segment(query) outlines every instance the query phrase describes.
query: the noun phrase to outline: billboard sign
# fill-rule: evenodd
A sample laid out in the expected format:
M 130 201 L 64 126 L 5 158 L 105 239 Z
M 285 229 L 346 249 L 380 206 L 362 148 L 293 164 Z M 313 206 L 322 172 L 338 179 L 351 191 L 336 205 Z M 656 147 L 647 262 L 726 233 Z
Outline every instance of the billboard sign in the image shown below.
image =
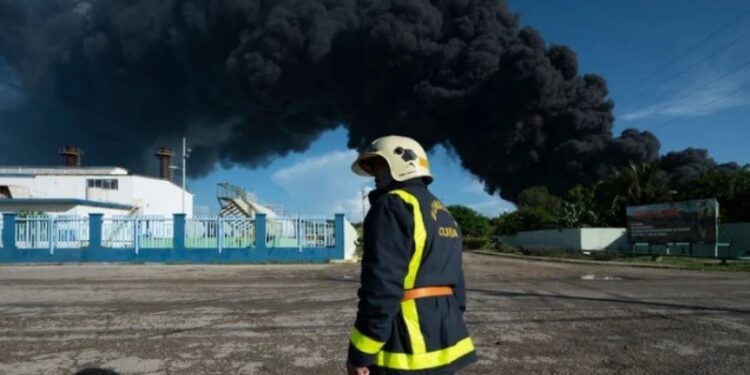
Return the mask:
M 713 244 L 717 243 L 718 225 L 718 202 L 714 199 L 699 200 L 627 207 L 627 229 L 629 241 L 633 243 L 639 242 L 650 243 L 700 243 Z

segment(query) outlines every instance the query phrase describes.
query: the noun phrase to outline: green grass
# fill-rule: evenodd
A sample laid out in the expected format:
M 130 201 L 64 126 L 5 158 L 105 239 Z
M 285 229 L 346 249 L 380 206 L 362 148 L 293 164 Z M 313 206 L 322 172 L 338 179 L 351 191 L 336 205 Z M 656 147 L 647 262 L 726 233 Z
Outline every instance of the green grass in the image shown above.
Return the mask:
M 692 270 L 720 271 L 739 272 L 750 272 L 750 261 L 736 260 L 729 260 L 724 264 L 718 259 L 669 256 L 660 256 L 655 262 L 651 256 L 628 256 L 615 259 L 618 261 L 637 264 L 658 264 L 681 269 Z
M 589 256 L 579 251 L 550 249 L 519 249 L 506 244 L 501 244 L 493 248 L 487 250 L 509 254 L 514 254 L 561 259 L 574 259 L 600 261 L 604 263 L 611 261 L 616 262 L 631 263 L 635 265 L 658 265 L 677 269 L 692 270 L 739 272 L 750 272 L 750 261 L 744 260 L 728 260 L 724 265 L 720 259 L 676 256 L 659 256 L 656 260 L 650 255 L 631 255 L 608 251 L 602 252 L 591 252 Z

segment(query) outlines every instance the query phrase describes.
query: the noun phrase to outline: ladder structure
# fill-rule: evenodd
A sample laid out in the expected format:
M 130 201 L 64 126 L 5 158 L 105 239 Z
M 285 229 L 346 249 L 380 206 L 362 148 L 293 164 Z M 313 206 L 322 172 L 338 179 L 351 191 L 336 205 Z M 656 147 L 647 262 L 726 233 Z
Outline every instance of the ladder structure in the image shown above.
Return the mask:
M 269 218 L 275 218 L 283 215 L 283 207 L 279 205 L 266 204 L 259 202 L 255 194 L 241 187 L 225 183 L 219 183 L 217 186 L 217 198 L 221 208 L 219 214 L 222 217 L 241 217 L 254 218 L 257 213 L 265 214 Z

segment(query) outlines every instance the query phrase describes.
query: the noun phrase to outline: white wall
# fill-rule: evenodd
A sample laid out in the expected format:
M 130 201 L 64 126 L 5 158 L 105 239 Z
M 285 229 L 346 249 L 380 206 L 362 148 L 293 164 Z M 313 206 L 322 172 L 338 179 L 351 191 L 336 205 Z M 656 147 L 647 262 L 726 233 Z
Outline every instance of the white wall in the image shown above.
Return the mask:
M 534 248 L 589 251 L 627 249 L 628 245 L 626 232 L 626 228 L 568 228 L 570 229 L 552 230 L 544 230 L 520 232 L 516 235 L 500 237 L 502 241 L 519 248 Z
M 173 183 L 159 179 L 140 176 L 132 176 L 132 200 L 143 207 L 142 215 L 152 215 L 171 216 L 172 214 L 182 212 L 182 189 Z M 190 218 L 193 213 L 193 195 L 186 192 L 185 197 L 185 212 Z
M 168 181 L 144 176 L 130 175 L 98 175 L 78 176 L 56 175 L 40 175 L 31 177 L 6 177 L 0 176 L 0 185 L 20 186 L 28 188 L 31 198 L 39 198 L 50 199 L 54 198 L 91 200 L 95 201 L 142 206 L 141 214 L 167 216 L 182 212 L 182 188 Z M 117 179 L 119 185 L 117 190 L 91 189 L 87 188 L 87 179 Z M 193 194 L 185 193 L 185 213 L 192 217 L 193 207 Z M 91 207 L 79 209 L 75 212 L 88 212 Z M 114 210 L 99 209 L 95 212 L 109 212 Z M 3 210 L 12 211 L 8 207 Z M 54 212 L 61 211 L 59 207 Z
M 619 250 L 623 251 L 627 250 L 629 246 L 627 236 L 627 232 L 626 228 L 584 228 L 580 229 L 581 234 L 581 250 Z
M 358 234 L 356 229 L 345 217 L 344 222 L 344 260 L 354 260 L 356 256 L 356 247 L 358 238 Z
M 543 230 L 520 232 L 515 235 L 509 236 L 502 236 L 502 241 L 516 247 L 523 248 L 568 249 L 575 249 L 580 247 L 580 234 L 578 229 L 563 229 L 561 230 Z

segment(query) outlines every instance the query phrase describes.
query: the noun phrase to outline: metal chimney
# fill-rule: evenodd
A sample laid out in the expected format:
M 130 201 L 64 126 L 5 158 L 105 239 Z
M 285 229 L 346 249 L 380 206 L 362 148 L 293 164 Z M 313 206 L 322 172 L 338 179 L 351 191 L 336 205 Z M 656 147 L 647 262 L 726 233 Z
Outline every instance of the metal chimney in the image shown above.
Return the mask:
M 165 180 L 173 181 L 173 172 L 170 167 L 172 164 L 172 160 L 174 156 L 174 152 L 171 148 L 166 146 L 156 148 L 155 155 L 159 160 L 159 177 Z
M 63 156 L 64 160 L 64 166 L 73 166 L 80 167 L 81 165 L 82 156 L 84 155 L 82 150 L 77 146 L 63 146 L 59 151 L 59 155 Z

